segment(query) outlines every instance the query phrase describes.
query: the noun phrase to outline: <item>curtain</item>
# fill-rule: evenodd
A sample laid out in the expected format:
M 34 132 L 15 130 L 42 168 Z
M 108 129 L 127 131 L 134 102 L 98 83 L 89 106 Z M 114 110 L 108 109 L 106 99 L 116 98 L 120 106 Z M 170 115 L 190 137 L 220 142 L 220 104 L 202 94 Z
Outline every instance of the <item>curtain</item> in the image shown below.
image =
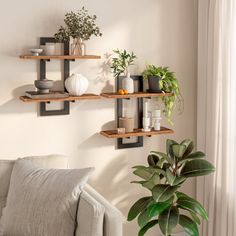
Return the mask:
M 216 171 L 213 175 L 201 178 L 197 182 L 197 196 L 209 213 L 209 222 L 204 222 L 201 231 L 201 236 L 236 236 L 236 19 L 236 10 L 235 5 L 236 0 L 199 0 L 199 14 L 198 29 L 199 33 L 198 58 L 198 77 L 197 138 L 197 148 L 206 152 L 207 159 L 215 165 Z

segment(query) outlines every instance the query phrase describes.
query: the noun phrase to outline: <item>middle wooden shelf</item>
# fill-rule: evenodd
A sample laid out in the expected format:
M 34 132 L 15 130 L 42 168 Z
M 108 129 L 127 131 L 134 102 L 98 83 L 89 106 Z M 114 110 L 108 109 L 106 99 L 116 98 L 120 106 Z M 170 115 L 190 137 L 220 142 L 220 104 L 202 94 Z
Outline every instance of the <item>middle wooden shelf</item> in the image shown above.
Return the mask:
M 171 93 L 156 93 L 140 92 L 135 92 L 135 93 L 123 95 L 116 93 L 101 93 L 101 96 L 107 98 L 114 99 L 118 99 L 135 98 L 145 98 L 158 97 L 169 96 L 173 96 L 173 94 Z

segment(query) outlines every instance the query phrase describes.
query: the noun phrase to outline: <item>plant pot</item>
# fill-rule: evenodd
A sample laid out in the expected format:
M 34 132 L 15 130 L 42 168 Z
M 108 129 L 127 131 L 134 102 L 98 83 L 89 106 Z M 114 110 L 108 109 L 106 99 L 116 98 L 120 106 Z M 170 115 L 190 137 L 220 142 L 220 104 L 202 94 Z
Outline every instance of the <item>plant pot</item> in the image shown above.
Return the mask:
M 157 76 L 148 76 L 148 85 L 149 87 L 148 92 L 153 93 L 160 93 L 163 91 L 160 89 L 159 82 L 161 79 L 161 77 Z

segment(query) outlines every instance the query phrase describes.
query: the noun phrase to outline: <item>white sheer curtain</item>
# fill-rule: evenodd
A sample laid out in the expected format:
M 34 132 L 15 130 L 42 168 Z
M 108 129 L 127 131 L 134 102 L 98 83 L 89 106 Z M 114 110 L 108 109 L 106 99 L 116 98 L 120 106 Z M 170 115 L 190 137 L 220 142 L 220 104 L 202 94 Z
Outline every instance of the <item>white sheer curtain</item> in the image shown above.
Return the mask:
M 208 160 L 215 164 L 217 170 L 215 174 L 201 179 L 197 183 L 197 194 L 199 199 L 204 205 L 209 213 L 209 223 L 204 221 L 201 236 L 236 236 L 236 36 L 236 7 L 235 9 L 236 0 L 199 0 L 199 39 L 198 84 L 198 118 L 197 137 L 198 149 L 202 149 L 206 152 Z

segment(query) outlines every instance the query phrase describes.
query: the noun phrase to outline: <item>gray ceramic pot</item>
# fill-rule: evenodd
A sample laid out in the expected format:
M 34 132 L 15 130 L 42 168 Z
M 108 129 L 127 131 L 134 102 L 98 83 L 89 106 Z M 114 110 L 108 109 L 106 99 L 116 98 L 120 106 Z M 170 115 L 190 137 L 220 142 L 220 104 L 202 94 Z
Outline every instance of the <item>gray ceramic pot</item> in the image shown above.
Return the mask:
M 49 80 L 45 79 L 43 80 L 35 80 L 34 82 L 35 86 L 39 91 L 41 93 L 46 94 L 44 93 L 49 93 L 50 90 L 53 86 L 53 80 Z
M 148 83 L 149 87 L 148 92 L 153 93 L 160 93 L 163 91 L 160 89 L 159 82 L 161 79 L 161 77 L 157 76 L 148 76 Z

